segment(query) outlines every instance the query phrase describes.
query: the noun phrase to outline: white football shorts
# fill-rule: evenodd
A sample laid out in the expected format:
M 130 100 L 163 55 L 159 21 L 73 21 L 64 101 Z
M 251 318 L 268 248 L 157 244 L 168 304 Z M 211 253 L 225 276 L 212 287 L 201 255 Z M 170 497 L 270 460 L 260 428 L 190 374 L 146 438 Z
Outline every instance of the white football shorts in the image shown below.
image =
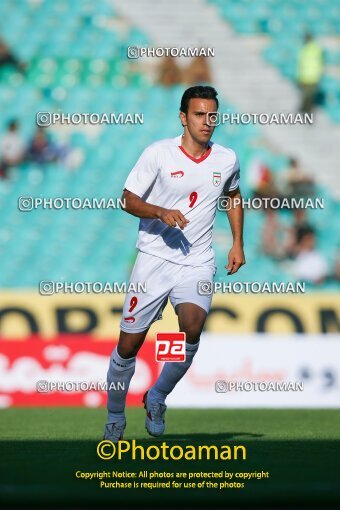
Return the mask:
M 138 285 L 146 285 L 146 292 L 128 292 L 125 299 L 120 327 L 122 331 L 129 333 L 137 333 L 147 330 L 153 322 L 162 319 L 162 312 L 166 305 L 169 297 L 174 310 L 179 303 L 192 303 L 198 305 L 208 313 L 210 308 L 213 293 L 208 291 L 213 287 L 213 278 L 216 272 L 216 268 L 213 264 L 205 266 L 190 266 L 180 265 L 158 257 L 139 251 L 130 277 L 129 288 L 138 289 Z

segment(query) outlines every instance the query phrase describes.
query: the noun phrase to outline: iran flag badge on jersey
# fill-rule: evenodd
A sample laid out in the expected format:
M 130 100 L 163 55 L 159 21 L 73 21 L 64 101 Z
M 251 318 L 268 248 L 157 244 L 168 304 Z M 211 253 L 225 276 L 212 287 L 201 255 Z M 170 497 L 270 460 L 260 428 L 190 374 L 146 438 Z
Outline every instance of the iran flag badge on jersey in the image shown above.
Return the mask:
M 221 173 L 217 172 L 214 172 L 213 175 L 213 182 L 214 186 L 218 187 L 221 183 Z

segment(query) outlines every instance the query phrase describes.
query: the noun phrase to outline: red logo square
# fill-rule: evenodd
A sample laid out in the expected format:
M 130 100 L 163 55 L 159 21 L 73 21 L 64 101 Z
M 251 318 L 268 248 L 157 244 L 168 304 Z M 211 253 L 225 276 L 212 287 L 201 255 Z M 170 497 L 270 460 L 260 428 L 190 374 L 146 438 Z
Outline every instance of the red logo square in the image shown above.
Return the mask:
M 186 359 L 186 355 L 185 346 L 186 336 L 185 332 L 176 332 L 174 333 L 156 333 L 156 349 L 155 356 L 157 362 L 168 362 L 166 361 L 184 362 Z

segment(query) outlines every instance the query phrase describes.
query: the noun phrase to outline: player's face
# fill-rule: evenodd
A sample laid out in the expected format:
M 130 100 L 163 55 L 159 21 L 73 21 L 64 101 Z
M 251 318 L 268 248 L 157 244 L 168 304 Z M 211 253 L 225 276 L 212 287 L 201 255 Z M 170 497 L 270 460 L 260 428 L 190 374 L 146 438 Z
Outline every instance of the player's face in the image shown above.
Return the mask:
M 201 144 L 208 143 L 214 131 L 214 128 L 209 121 L 207 113 L 210 112 L 216 112 L 216 101 L 213 99 L 190 98 L 187 115 L 181 112 L 181 119 L 182 123 L 187 129 L 193 140 Z

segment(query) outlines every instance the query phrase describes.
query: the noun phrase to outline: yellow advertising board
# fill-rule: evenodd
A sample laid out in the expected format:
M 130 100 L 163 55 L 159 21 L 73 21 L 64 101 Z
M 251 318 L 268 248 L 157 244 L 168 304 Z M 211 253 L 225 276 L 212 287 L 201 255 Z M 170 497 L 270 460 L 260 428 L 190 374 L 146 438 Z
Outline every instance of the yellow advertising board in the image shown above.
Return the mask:
M 124 295 L 108 294 L 59 294 L 44 296 L 32 291 L 1 291 L 0 296 L 0 334 L 2 339 L 24 339 L 29 336 L 36 335 L 48 339 L 61 334 L 88 334 L 97 339 L 111 340 L 119 335 L 119 326 L 124 299 Z M 214 296 L 210 313 L 206 321 L 205 330 L 209 332 L 231 334 L 238 333 L 337 333 L 340 329 L 340 296 L 335 294 L 325 294 L 290 295 L 286 294 L 273 296 L 218 294 Z M 178 326 L 176 316 L 169 302 L 163 313 L 163 320 L 155 323 L 149 331 L 150 338 L 158 331 L 178 331 Z

